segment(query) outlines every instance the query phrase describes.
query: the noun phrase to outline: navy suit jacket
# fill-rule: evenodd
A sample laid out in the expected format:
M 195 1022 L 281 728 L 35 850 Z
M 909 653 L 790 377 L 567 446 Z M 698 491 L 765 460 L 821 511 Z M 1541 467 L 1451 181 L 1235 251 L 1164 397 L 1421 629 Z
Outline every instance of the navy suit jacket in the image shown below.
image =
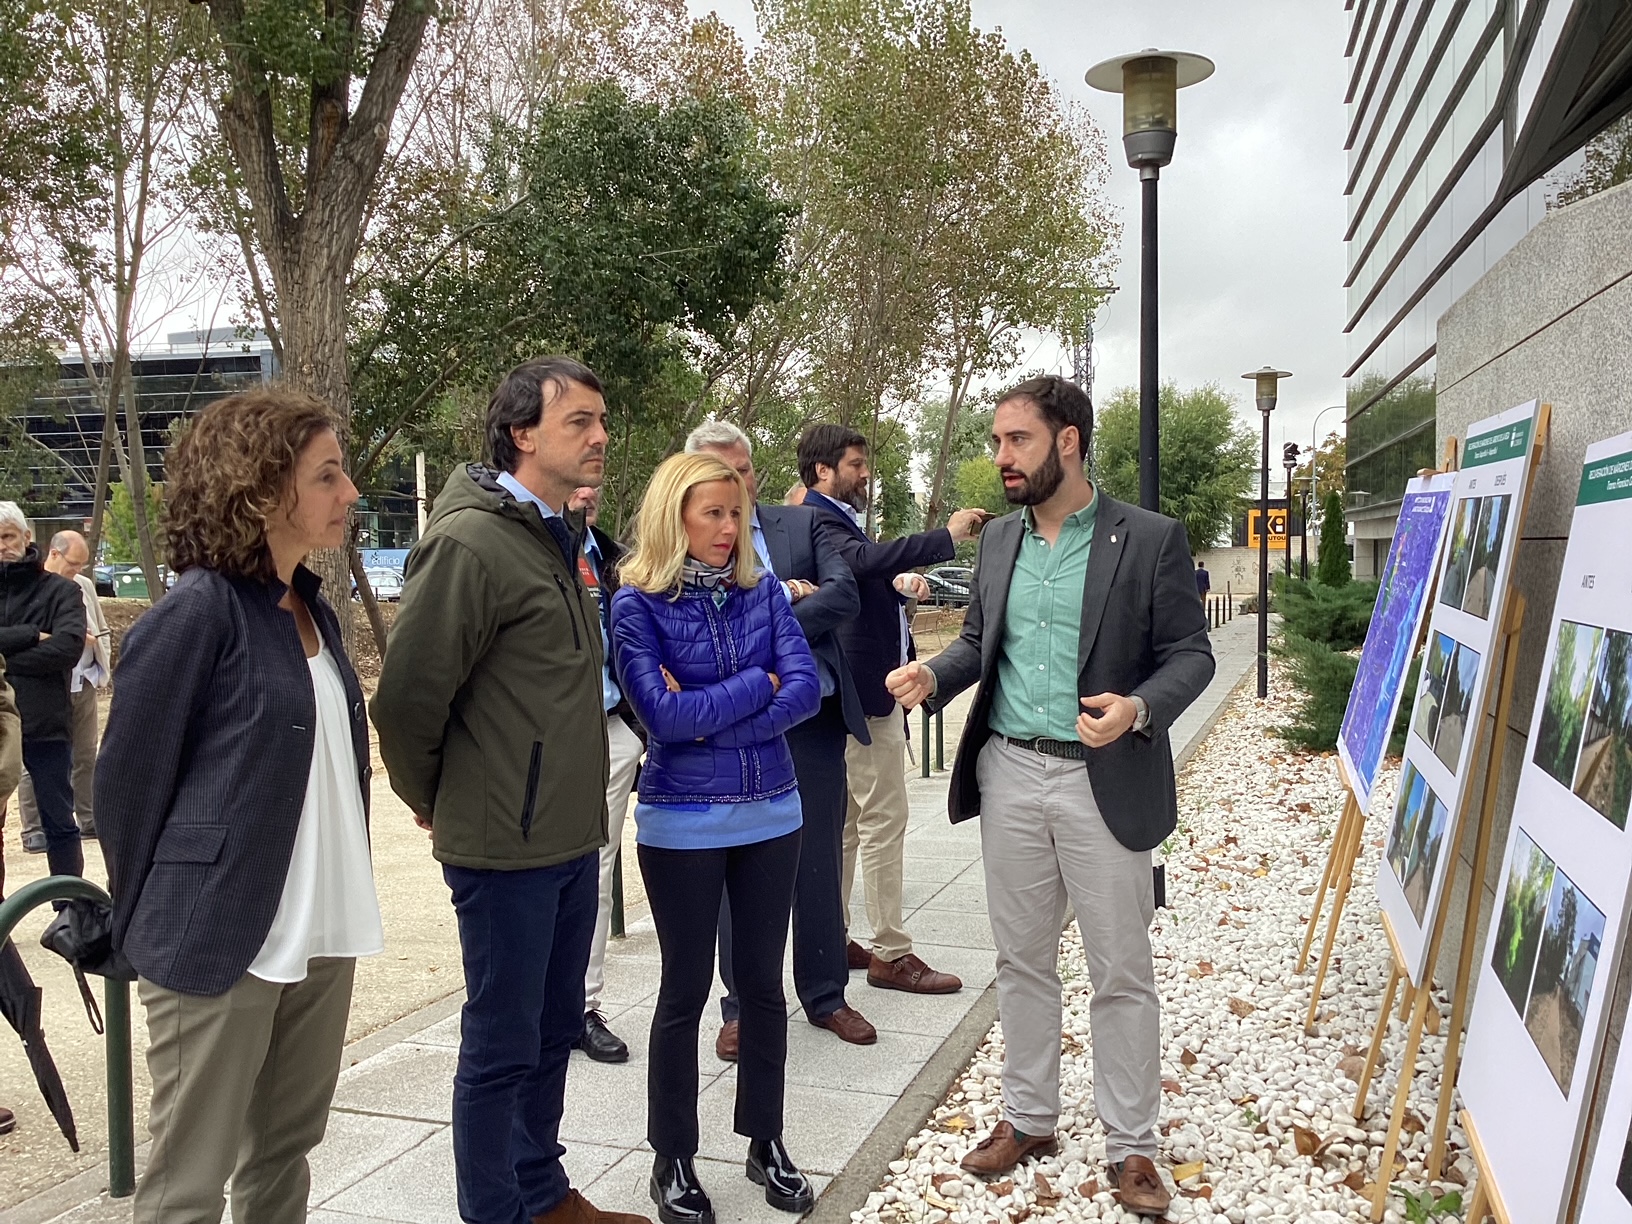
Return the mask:
M 901 663 L 901 611 L 906 601 L 894 588 L 893 577 L 904 571 L 953 559 L 955 548 L 949 531 L 943 528 L 883 542 L 873 542 L 842 507 L 814 490 L 808 492 L 806 504 L 819 514 L 823 534 L 854 574 L 860 598 L 860 613 L 841 630 L 840 641 L 859 690 L 862 707 L 869 717 L 884 717 L 896 711 L 898 705 L 885 686 L 885 677 Z M 907 639 L 907 658 L 916 657 L 910 635 Z
M 870 743 L 862 700 L 838 636 L 842 628 L 854 620 L 860 606 L 857 585 L 849 567 L 820 529 L 818 513 L 811 507 L 758 504 L 756 508 L 774 572 L 780 580 L 799 579 L 816 583 L 819 590 L 791 606 L 814 656 L 835 675 L 847 731 L 864 743 Z

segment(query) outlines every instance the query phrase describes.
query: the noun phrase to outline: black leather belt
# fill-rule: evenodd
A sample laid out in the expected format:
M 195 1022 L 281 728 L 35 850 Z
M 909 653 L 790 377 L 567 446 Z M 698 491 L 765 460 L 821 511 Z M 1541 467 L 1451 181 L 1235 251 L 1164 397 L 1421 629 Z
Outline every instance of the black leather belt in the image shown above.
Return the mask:
M 1003 737 L 1007 743 L 1015 747 L 1043 755 L 1082 761 L 1086 759 L 1086 746 L 1078 741 L 1063 741 L 1042 737 L 1030 739 L 1021 739 L 1005 735 Z

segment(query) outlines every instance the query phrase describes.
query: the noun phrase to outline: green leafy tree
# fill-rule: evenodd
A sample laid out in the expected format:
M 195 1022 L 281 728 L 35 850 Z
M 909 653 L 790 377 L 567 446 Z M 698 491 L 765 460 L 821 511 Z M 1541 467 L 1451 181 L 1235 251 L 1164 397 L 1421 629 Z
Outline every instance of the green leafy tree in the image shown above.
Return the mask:
M 139 563 L 141 559 L 141 539 L 135 509 L 129 486 L 120 481 L 111 486 L 107 514 L 104 554 L 106 560 L 112 563 Z M 162 488 L 153 482 L 145 485 L 147 503 L 144 521 L 155 524 L 159 522 L 162 509 Z M 161 564 L 164 559 L 161 543 L 158 558 Z
M 979 455 L 961 461 L 957 469 L 954 482 L 957 509 L 979 507 L 997 514 L 1006 514 L 1013 508 L 1007 503 L 1001 478 L 994 462 L 990 457 Z
M 1259 461 L 1257 437 L 1234 416 L 1234 400 L 1215 383 L 1182 392 L 1175 383 L 1165 383 L 1159 394 L 1161 511 L 1184 524 L 1191 548 L 1199 552 L 1209 547 L 1227 531 L 1249 489 Z M 1139 400 L 1136 388 L 1122 388 L 1112 393 L 1098 412 L 1094 446 L 1094 471 L 1101 486 L 1113 497 L 1138 503 Z
M 1582 167 L 1564 184 L 1550 204 L 1554 208 L 1565 207 L 1627 181 L 1632 181 L 1632 116 L 1626 116 L 1613 123 L 1586 145 Z
M 1319 537 L 1319 555 L 1316 570 L 1316 581 L 1330 587 L 1341 587 L 1351 582 L 1352 572 L 1347 540 L 1347 528 L 1342 494 L 1335 489 L 1327 494 L 1322 512 Z

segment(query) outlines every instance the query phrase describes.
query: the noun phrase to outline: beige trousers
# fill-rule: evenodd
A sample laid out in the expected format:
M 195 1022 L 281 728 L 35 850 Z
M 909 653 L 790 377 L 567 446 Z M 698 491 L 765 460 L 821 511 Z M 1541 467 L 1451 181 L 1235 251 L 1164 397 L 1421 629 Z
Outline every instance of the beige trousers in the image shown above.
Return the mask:
M 599 851 L 599 894 L 597 915 L 585 981 L 585 1013 L 599 1010 L 604 983 L 607 942 L 609 938 L 612 912 L 614 869 L 622 843 L 629 797 L 636 778 L 643 747 L 638 735 L 618 715 L 608 715 L 608 739 L 610 755 L 609 781 L 606 796 L 608 811 L 608 844 Z M 625 864 L 625 879 L 635 864 Z
M 1161 1024 L 1149 930 L 1155 912 L 1150 853 L 1124 848 L 1104 824 L 1083 762 L 1040 755 L 994 735 L 981 751 L 976 767 L 982 802 L 980 829 L 989 914 L 996 950 L 996 987 L 1005 1043 L 1002 1086 L 1005 1117 L 1027 1135 L 1052 1135 L 1060 1114 L 1062 984 L 1058 972 L 1061 936 L 1068 900 L 1078 923 L 1093 992 L 1089 1006 L 1096 1111 L 1106 1131 L 1106 1159 L 1114 1164 L 1133 1154 L 1155 1158 L 1161 1075 Z
M 858 856 L 860 860 L 866 914 L 872 933 L 872 952 L 882 960 L 892 962 L 913 951 L 911 938 L 904 928 L 902 892 L 904 843 L 910 810 L 904 767 L 906 741 L 905 720 L 899 707 L 888 716 L 866 719 L 872 742 L 865 746 L 852 737 L 847 740 L 846 759 L 849 798 L 843 840 L 842 894 L 848 931 L 852 896 Z
M 324 958 L 311 960 L 305 981 L 278 985 L 246 974 L 223 995 L 212 997 L 179 994 L 142 979 L 138 990 L 146 1010 L 150 1041 L 147 1058 L 153 1088 L 149 1127 L 153 1142 L 134 1200 L 133 1224 L 218 1224 L 224 1211 L 224 1186 L 231 1177 L 233 1224 L 299 1224 L 306 1219 L 310 1178 L 307 1155 L 322 1139 L 339 1072 L 355 967 L 353 958 Z
M 95 768 L 98 744 L 97 688 L 86 682 L 79 691 L 71 694 L 72 786 L 76 821 L 82 833 L 94 832 L 93 796 Z M 41 831 L 41 824 L 32 783 L 25 772 L 21 779 L 18 791 L 23 833 L 28 834 Z

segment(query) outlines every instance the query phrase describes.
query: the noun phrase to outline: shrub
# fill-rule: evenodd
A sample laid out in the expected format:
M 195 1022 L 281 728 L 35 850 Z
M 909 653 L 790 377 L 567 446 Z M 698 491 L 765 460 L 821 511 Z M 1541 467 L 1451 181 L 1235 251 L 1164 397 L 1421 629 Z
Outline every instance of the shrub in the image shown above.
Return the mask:
M 1288 661 L 1293 681 L 1302 692 L 1303 698 L 1292 723 L 1274 729 L 1276 734 L 1291 743 L 1313 751 L 1330 751 L 1335 748 L 1349 696 L 1357 673 L 1358 659 L 1355 655 L 1340 652 L 1322 643 L 1287 631 L 1272 649 Z
M 1316 570 L 1317 580 L 1330 587 L 1340 587 L 1349 583 L 1352 578 L 1342 494 L 1334 489 L 1328 493 L 1324 503 L 1319 538 L 1319 553 Z
M 1356 649 L 1364 641 L 1378 592 L 1378 584 L 1370 582 L 1351 582 L 1339 587 L 1280 576 L 1277 580 L 1274 608 L 1282 615 L 1285 632 L 1342 651 Z
M 1402 756 L 1404 750 L 1421 669 L 1421 653 L 1413 661 L 1405 677 L 1401 699 L 1395 722 L 1386 753 L 1392 756 Z

